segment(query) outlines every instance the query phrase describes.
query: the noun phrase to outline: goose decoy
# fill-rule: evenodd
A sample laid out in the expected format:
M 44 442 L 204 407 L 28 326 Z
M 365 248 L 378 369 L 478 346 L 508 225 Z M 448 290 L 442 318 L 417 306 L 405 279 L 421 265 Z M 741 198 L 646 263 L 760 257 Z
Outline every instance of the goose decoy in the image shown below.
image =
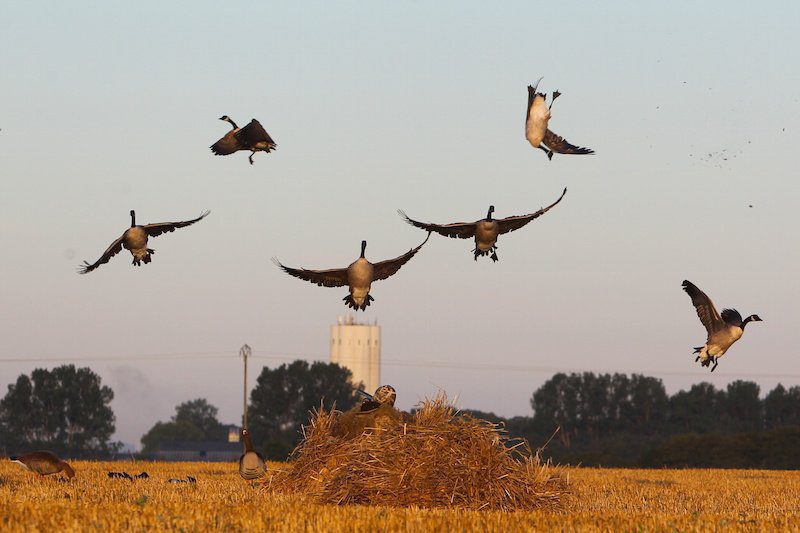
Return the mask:
M 690 297 L 700 320 L 707 330 L 708 336 L 704 346 L 694 348 L 694 353 L 698 354 L 695 361 L 701 361 L 702 366 L 706 367 L 713 363 L 711 369 L 712 373 L 718 365 L 718 361 L 734 343 L 742 337 L 746 325 L 752 321 L 763 321 L 758 315 L 751 315 L 743 320 L 739 312 L 734 309 L 724 309 L 720 315 L 709 297 L 690 281 L 684 280 L 681 286 Z
M 230 131 L 210 147 L 211 151 L 216 155 L 229 155 L 241 150 L 250 150 L 249 163 L 253 165 L 253 155 L 258 151 L 263 151 L 267 153 L 275 149 L 277 145 L 263 127 L 258 120 L 252 119 L 250 123 L 242 128 L 238 128 L 234 121 L 225 115 L 219 119 L 228 122 L 232 127 Z
M 71 479 L 75 476 L 75 471 L 68 463 L 62 460 L 52 452 L 46 451 L 38 451 L 16 456 L 11 456 L 10 460 L 21 465 L 40 476 L 43 476 L 63 472 Z
M 396 400 L 396 390 L 390 385 L 383 385 L 378 387 L 373 395 L 372 395 L 360 389 L 356 391 L 364 398 L 360 407 L 360 411 L 370 411 L 378 408 L 383 404 L 393 407 Z
M 242 428 L 241 433 L 245 448 L 245 452 L 241 456 L 239 460 L 239 472 L 241 477 L 246 480 L 251 480 L 259 478 L 265 475 L 266 471 L 266 466 L 264 457 L 258 452 L 254 450 L 250 437 L 249 430 Z
M 408 223 L 416 227 L 448 237 L 462 239 L 474 238 L 475 246 L 473 250 L 475 261 L 480 256 L 491 254 L 491 258 L 494 262 L 498 261 L 496 241 L 499 235 L 517 230 L 548 211 L 560 202 L 566 193 L 566 187 L 562 194 L 553 204 L 528 215 L 514 216 L 501 219 L 493 219 L 494 206 L 490 206 L 486 218 L 475 222 L 444 224 L 423 223 L 409 218 L 403 210 L 398 211 L 399 215 Z
M 553 94 L 550 106 L 546 102 L 546 94 L 537 92 L 538 85 L 542 78 L 540 78 L 534 86 L 528 85 L 528 103 L 526 113 L 526 120 L 525 131 L 527 139 L 533 147 L 543 150 L 551 161 L 554 153 L 567 154 L 594 154 L 593 150 L 589 148 L 574 146 L 547 128 L 551 117 L 551 109 L 554 102 L 561 94 L 557 89 Z
M 133 257 L 133 265 L 139 266 L 151 262 L 151 256 L 156 251 L 147 247 L 148 238 L 158 236 L 164 233 L 171 232 L 178 228 L 182 228 L 194 224 L 208 215 L 211 211 L 206 211 L 196 218 L 188 221 L 155 223 L 144 225 L 136 225 L 135 216 L 135 210 L 130 210 L 131 227 L 110 245 L 99 259 L 93 265 L 85 261 L 83 265 L 79 266 L 79 274 L 85 274 L 94 270 L 107 262 L 124 248 L 130 251 Z
M 374 299 L 369 293 L 373 282 L 386 279 L 394 274 L 418 252 L 430 237 L 430 231 L 427 237 L 419 246 L 396 258 L 379 262 L 374 264 L 365 259 L 366 241 L 362 241 L 360 257 L 346 268 L 339 269 L 319 270 L 286 267 L 276 259 L 272 259 L 278 267 L 288 274 L 315 284 L 319 286 L 336 287 L 349 286 L 349 294 L 342 299 L 346 305 L 356 310 L 365 310 Z

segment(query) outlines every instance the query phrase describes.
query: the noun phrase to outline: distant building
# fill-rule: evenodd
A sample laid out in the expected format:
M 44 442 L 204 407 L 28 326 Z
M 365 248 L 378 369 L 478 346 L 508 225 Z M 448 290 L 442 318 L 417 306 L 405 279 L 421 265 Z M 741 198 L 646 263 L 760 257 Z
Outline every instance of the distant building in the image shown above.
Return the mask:
M 242 453 L 242 445 L 239 443 L 220 441 L 174 441 L 172 442 L 161 442 L 156 450 L 153 454 L 156 460 L 167 461 L 199 461 L 218 462 L 237 461 Z
M 330 362 L 338 364 L 349 369 L 353 376 L 353 383 L 357 384 L 362 382 L 366 391 L 372 393 L 380 384 L 381 330 L 377 324 L 358 323 L 351 314 L 345 317 L 339 316 L 336 324 L 330 327 Z

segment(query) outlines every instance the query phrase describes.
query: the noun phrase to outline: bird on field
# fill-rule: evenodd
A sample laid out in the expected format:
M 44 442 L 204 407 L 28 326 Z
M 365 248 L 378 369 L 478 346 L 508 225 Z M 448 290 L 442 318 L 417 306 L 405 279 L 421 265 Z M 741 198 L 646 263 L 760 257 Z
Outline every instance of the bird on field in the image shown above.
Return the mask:
M 258 151 L 263 151 L 267 153 L 275 149 L 277 145 L 263 127 L 258 120 L 252 118 L 251 122 L 242 128 L 238 128 L 235 122 L 226 115 L 219 118 L 229 123 L 233 128 L 209 148 L 216 155 L 229 155 L 241 150 L 250 150 L 249 163 L 253 165 L 253 155 Z
M 291 268 L 283 265 L 276 259 L 272 259 L 278 267 L 288 274 L 315 284 L 319 286 L 332 287 L 341 287 L 347 285 L 350 293 L 342 299 L 346 305 L 356 310 L 365 310 L 374 299 L 369 293 L 373 282 L 386 279 L 394 274 L 418 252 L 427 241 L 431 232 L 419 246 L 396 258 L 383 261 L 374 264 L 365 259 L 366 241 L 362 241 L 360 257 L 346 268 L 323 270 L 313 270 L 301 268 Z
M 495 207 L 490 205 L 486 218 L 473 222 L 462 222 L 447 224 L 424 223 L 409 218 L 404 211 L 398 210 L 399 214 L 405 221 L 413 226 L 448 237 L 462 239 L 474 238 L 475 247 L 472 251 L 476 262 L 479 256 L 491 255 L 492 262 L 498 261 L 496 241 L 499 235 L 517 230 L 548 211 L 560 202 L 566 193 L 566 187 L 562 194 L 554 203 L 531 214 L 510 217 L 499 219 L 491 218 Z
M 109 478 L 117 478 L 126 479 L 132 482 L 134 478 L 129 474 L 126 472 L 118 472 L 110 471 L 106 473 Z
M 265 475 L 266 471 L 266 466 L 264 458 L 260 453 L 254 450 L 248 430 L 243 428 L 241 432 L 245 448 L 245 452 L 241 456 L 239 460 L 239 472 L 241 477 L 246 480 L 251 480 L 259 478 Z
M 707 367 L 713 362 L 712 373 L 718 365 L 718 361 L 734 343 L 742 337 L 746 325 L 752 321 L 763 321 L 758 315 L 751 315 L 743 320 L 739 312 L 735 309 L 723 309 L 722 314 L 718 313 L 711 299 L 702 291 L 688 280 L 683 280 L 682 287 L 690 297 L 700 320 L 707 330 L 708 336 L 704 346 L 694 348 L 694 353 L 698 354 L 695 361 L 701 361 L 702 366 Z
M 396 390 L 390 385 L 382 385 L 376 389 L 375 394 L 370 394 L 363 390 L 356 390 L 362 396 L 363 400 L 359 410 L 363 411 L 369 411 L 377 408 L 384 404 L 393 407 L 396 400 Z
M 85 261 L 83 265 L 79 266 L 79 274 L 85 274 L 94 270 L 107 262 L 124 248 L 130 251 L 133 257 L 133 265 L 139 266 L 151 262 L 151 256 L 156 251 L 147 247 L 148 237 L 156 237 L 164 233 L 172 232 L 176 229 L 185 227 L 194 224 L 208 215 L 211 211 L 206 211 L 196 218 L 188 221 L 155 223 L 142 226 L 135 223 L 135 210 L 130 210 L 131 226 L 107 248 L 100 258 L 93 265 Z
M 192 484 L 196 483 L 196 479 L 195 478 L 191 476 L 187 476 L 187 479 L 171 478 L 166 481 L 169 483 L 192 483 Z
M 567 154 L 594 154 L 592 149 L 573 145 L 560 136 L 551 131 L 548 126 L 551 115 L 551 109 L 554 102 L 561 94 L 558 90 L 554 91 L 549 107 L 546 102 L 547 94 L 537 92 L 538 85 L 542 78 L 540 78 L 534 86 L 528 85 L 528 101 L 526 113 L 525 133 L 527 139 L 533 147 L 543 150 L 551 161 L 554 153 Z
M 16 456 L 11 456 L 10 460 L 21 465 L 41 477 L 47 475 L 64 472 L 68 478 L 72 479 L 75 475 L 74 469 L 66 462 L 53 453 L 48 451 L 38 451 Z

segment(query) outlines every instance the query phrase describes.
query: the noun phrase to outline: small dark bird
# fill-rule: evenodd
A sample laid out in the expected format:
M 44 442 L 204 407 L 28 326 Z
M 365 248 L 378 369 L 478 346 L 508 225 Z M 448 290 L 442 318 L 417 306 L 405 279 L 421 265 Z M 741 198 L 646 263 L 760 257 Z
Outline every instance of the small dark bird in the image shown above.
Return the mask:
M 11 456 L 10 460 L 21 465 L 41 477 L 42 476 L 63 472 L 71 479 L 75 476 L 75 471 L 68 463 L 62 460 L 52 452 L 46 451 L 38 451 L 16 456 Z
M 149 478 L 149 476 L 147 472 L 144 471 L 137 475 L 132 476 L 137 479 L 145 479 Z
M 111 471 L 107 473 L 107 474 L 109 478 L 116 478 L 127 479 L 132 482 L 133 481 L 133 477 L 129 474 L 126 472 L 113 472 Z
M 425 240 L 417 247 L 398 257 L 373 264 L 365 259 L 366 241 L 362 241 L 360 257 L 346 268 L 323 270 L 314 270 L 286 267 L 276 259 L 272 259 L 278 267 L 288 274 L 315 284 L 319 286 L 332 287 L 341 287 L 347 285 L 349 289 L 349 294 L 343 298 L 346 305 L 357 310 L 365 310 L 374 299 L 369 293 L 372 282 L 386 279 L 394 274 L 418 252 L 427 241 L 430 236 L 430 231 Z
M 238 128 L 234 121 L 230 119 L 226 114 L 219 119 L 227 122 L 232 126 L 232 130 L 215 143 L 210 148 L 215 155 L 229 155 L 241 150 L 250 150 L 249 163 L 253 165 L 253 155 L 258 151 L 263 151 L 268 153 L 276 148 L 276 144 L 257 119 L 252 119 L 250 123 L 242 128 Z
M 187 476 L 187 478 L 185 479 L 171 478 L 166 482 L 171 483 L 196 483 L 196 479 L 195 478 L 191 476 Z
M 734 309 L 724 309 L 720 315 L 709 297 L 690 281 L 684 280 L 682 284 L 683 289 L 690 297 L 700 320 L 707 330 L 708 336 L 705 346 L 694 348 L 694 353 L 698 354 L 695 361 L 701 361 L 702 366 L 707 367 L 713 362 L 712 373 L 718 365 L 718 361 L 734 343 L 742 337 L 746 325 L 752 321 L 763 321 L 758 315 L 751 315 L 743 320 L 739 312 Z
M 526 124 L 525 128 L 526 138 L 533 147 L 543 150 L 547 154 L 548 159 L 552 159 L 554 153 L 567 154 L 594 154 L 593 149 L 572 145 L 563 138 L 548 129 L 549 121 L 551 117 L 551 109 L 555 100 L 562 94 L 558 91 L 554 91 L 549 107 L 546 102 L 546 94 L 537 92 L 538 85 L 542 78 L 533 86 L 528 85 L 528 103 L 526 113 Z
M 246 480 L 251 480 L 259 478 L 265 475 L 266 471 L 266 466 L 264 458 L 260 453 L 254 450 L 248 430 L 243 428 L 241 432 L 245 449 L 239 460 L 239 472 L 241 477 Z
M 560 202 L 566 193 L 566 187 L 561 196 L 553 204 L 528 215 L 514 216 L 501 219 L 493 219 L 494 206 L 490 206 L 486 218 L 475 222 L 464 222 L 445 224 L 424 223 L 409 218 L 403 211 L 399 210 L 399 214 L 407 223 L 430 232 L 435 232 L 446 237 L 462 239 L 474 238 L 475 247 L 472 251 L 476 262 L 478 257 L 490 254 L 493 262 L 498 261 L 496 241 L 499 235 L 517 230 L 548 211 Z
M 107 262 L 124 248 L 130 251 L 133 257 L 133 265 L 137 266 L 151 262 L 151 256 L 156 251 L 147 247 L 149 237 L 156 237 L 164 233 L 172 232 L 176 229 L 185 227 L 194 224 L 208 215 L 211 211 L 206 211 L 196 218 L 188 221 L 155 223 L 144 225 L 136 225 L 135 218 L 135 210 L 130 210 L 131 226 L 119 238 L 114 241 L 93 265 L 85 261 L 78 271 L 82 275 L 94 270 Z

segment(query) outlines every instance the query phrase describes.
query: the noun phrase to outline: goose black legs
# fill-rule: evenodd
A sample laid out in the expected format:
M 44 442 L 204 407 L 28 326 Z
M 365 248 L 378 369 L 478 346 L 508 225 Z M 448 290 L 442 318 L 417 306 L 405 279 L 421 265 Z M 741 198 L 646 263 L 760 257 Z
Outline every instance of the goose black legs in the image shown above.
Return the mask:
M 713 372 L 716 368 L 718 364 L 718 358 L 714 358 L 714 363 L 712 369 L 711 367 L 711 372 Z
M 256 152 L 252 152 L 248 158 L 251 165 L 255 164 L 254 163 L 253 160 L 253 156 L 255 153 Z
M 557 90 L 554 92 L 553 93 L 551 103 L 549 107 L 549 109 L 552 109 L 552 106 L 557 97 L 558 97 L 562 94 Z

